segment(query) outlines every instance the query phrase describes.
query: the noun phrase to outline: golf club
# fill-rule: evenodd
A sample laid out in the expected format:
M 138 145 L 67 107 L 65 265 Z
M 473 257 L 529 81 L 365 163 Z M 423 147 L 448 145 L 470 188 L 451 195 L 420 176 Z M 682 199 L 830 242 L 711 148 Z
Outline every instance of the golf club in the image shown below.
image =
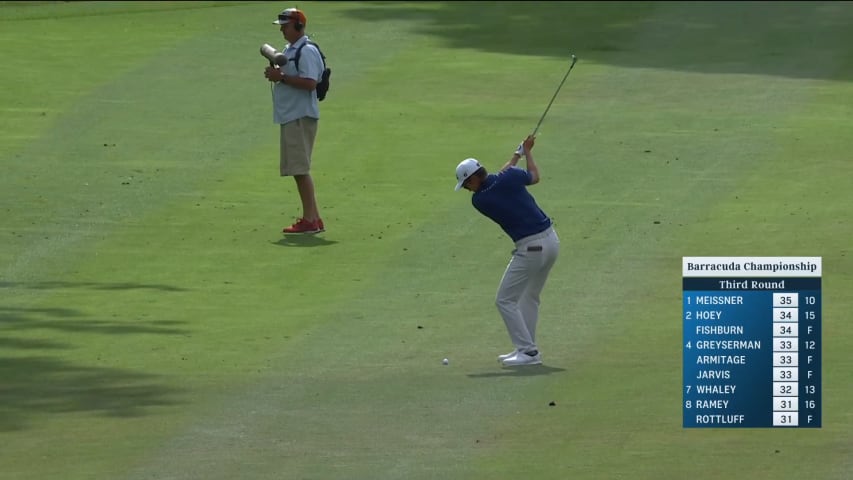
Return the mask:
M 549 110 L 553 102 L 566 80 L 577 60 L 577 58 L 573 53 L 571 56 L 572 61 L 569 68 L 558 87 L 550 101 L 536 126 L 532 135 L 535 137 L 541 124 Z

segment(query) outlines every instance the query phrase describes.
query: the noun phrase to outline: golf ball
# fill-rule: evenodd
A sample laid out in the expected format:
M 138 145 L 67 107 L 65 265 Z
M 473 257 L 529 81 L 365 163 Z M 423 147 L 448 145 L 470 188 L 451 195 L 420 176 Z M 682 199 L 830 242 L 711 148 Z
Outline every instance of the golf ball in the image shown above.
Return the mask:
M 447 365 L 449 364 L 449 360 L 446 358 L 445 357 L 442 361 L 443 365 Z

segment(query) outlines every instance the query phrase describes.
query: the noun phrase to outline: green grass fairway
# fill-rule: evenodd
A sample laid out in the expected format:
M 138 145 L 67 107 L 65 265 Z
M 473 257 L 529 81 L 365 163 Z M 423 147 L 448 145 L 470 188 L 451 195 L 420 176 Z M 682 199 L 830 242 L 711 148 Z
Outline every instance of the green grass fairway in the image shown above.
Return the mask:
M 293 179 L 278 177 L 278 137 L 260 45 L 284 45 L 273 19 L 290 4 L 256 2 L 0 2 L 0 480 L 310 480 L 451 479 L 848 480 L 853 477 L 853 294 L 853 2 L 523 2 L 301 2 L 312 38 L 320 44 L 333 71 L 331 90 L 323 103 L 313 169 L 325 234 L 284 239 L 280 230 L 301 213 Z M 819 256 L 823 257 L 823 429 L 682 429 L 682 256 Z M 579 60 L 541 127 L 536 150 L 543 181 L 531 189 L 558 229 L 563 249 L 543 294 L 539 339 L 546 364 L 541 368 L 502 370 L 494 358 L 512 348 L 492 300 L 513 245 L 498 227 L 472 209 L 469 192 L 453 192 L 455 165 L 471 155 L 496 171 L 533 129 L 569 65 L 570 53 Z

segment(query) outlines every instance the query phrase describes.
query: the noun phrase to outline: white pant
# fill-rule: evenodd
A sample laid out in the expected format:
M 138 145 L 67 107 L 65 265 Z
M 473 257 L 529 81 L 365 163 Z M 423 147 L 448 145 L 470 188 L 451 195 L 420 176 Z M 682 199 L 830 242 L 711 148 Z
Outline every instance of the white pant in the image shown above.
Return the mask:
M 541 293 L 550 271 L 558 256 L 560 243 L 554 228 L 549 228 L 543 232 L 526 237 L 516 242 L 511 259 L 504 273 L 497 292 L 496 305 L 504 321 L 510 338 L 516 349 L 523 351 L 538 350 L 535 337 Z

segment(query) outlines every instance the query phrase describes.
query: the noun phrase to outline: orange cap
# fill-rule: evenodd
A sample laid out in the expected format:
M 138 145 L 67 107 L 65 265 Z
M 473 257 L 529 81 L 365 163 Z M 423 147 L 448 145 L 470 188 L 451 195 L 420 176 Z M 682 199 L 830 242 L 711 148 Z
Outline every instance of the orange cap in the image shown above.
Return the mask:
M 280 13 L 277 20 L 272 23 L 282 25 L 290 22 L 302 24 L 300 25 L 305 26 L 307 23 L 307 18 L 304 13 L 300 10 L 295 8 L 288 8 Z

